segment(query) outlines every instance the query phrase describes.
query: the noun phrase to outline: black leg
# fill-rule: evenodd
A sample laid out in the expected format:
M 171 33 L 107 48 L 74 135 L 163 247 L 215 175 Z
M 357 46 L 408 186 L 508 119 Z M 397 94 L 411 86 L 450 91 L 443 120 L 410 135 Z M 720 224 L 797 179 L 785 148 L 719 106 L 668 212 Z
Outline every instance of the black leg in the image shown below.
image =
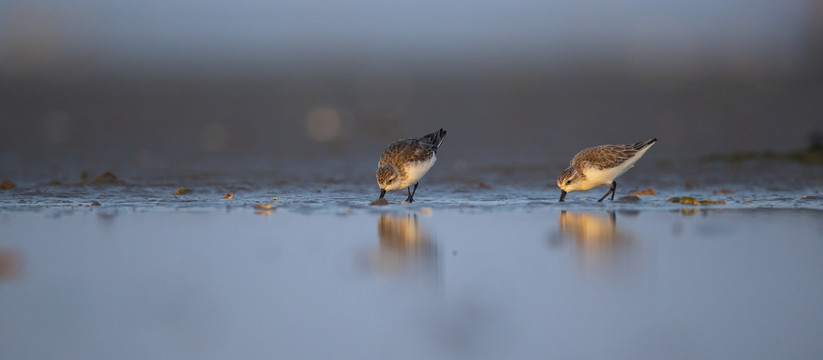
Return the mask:
M 616 193 L 616 183 L 614 180 L 612 183 L 611 189 L 612 195 L 610 200 L 613 201 Z
M 405 200 L 409 203 L 411 203 L 414 201 L 413 198 L 414 195 L 418 186 L 419 182 L 417 183 L 415 183 L 414 188 L 412 191 L 410 187 L 406 189 L 409 190 L 409 195 L 407 199 Z
M 611 185 L 610 186 L 610 190 L 602 197 L 598 200 L 598 202 L 602 202 L 610 193 L 612 195 L 611 200 L 613 201 L 615 191 L 616 187 L 616 182 L 613 181 Z

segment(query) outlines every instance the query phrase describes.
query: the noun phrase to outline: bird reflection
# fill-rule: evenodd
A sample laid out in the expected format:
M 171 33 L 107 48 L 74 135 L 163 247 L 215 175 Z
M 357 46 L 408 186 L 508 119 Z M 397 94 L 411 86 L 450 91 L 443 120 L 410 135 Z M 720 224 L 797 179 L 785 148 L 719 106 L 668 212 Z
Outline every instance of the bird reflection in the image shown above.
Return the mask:
M 253 206 L 255 215 L 259 215 L 266 216 L 274 214 L 275 210 L 274 206 L 270 204 L 258 204 Z
M 6 250 L 0 249 L 0 280 L 4 279 L 9 280 L 14 279 L 18 277 L 20 272 L 20 258 L 17 252 L 10 250 Z
M 616 213 L 612 211 L 602 214 L 582 212 L 577 213 L 562 211 L 558 220 L 561 239 L 569 239 L 573 241 L 584 268 L 588 272 L 608 272 L 618 269 L 631 266 L 632 249 L 634 241 L 634 236 L 618 227 Z
M 439 261 L 437 248 L 430 235 L 419 225 L 417 215 L 410 214 L 405 216 L 382 214 L 378 220 L 379 251 L 375 260 L 374 264 L 377 271 L 386 274 L 401 274 L 426 277 L 433 276 L 437 277 L 439 272 Z

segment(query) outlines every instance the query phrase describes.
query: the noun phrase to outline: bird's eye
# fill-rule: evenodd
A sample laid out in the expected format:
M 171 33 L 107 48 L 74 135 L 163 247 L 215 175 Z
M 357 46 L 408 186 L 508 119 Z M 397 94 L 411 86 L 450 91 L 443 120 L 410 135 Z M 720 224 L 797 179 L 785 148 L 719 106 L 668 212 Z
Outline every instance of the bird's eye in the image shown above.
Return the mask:
M 571 184 L 571 180 L 567 180 L 566 183 L 567 185 Z
M 389 181 L 388 179 L 388 184 L 391 184 L 394 180 L 395 179 L 390 179 Z

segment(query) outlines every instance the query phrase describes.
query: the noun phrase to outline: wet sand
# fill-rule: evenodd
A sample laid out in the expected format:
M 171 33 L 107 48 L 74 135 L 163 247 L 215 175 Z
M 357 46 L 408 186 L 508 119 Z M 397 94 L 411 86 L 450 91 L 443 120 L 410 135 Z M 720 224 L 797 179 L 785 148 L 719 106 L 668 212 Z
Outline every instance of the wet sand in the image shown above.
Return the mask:
M 54 213 L 81 211 L 96 202 L 95 211 L 106 213 L 142 211 L 172 211 L 186 209 L 218 210 L 249 209 L 256 205 L 268 204 L 280 209 L 308 213 L 336 213 L 354 210 L 377 212 L 423 208 L 483 211 L 562 210 L 669 210 L 714 208 L 727 209 L 808 209 L 823 210 L 823 166 L 803 164 L 784 160 L 754 160 L 741 162 L 686 160 L 660 156 L 651 152 L 640 161 L 636 167 L 619 178 L 614 202 L 595 203 L 608 189 L 604 185 L 589 191 L 569 193 L 566 203 L 558 203 L 560 192 L 556 184 L 556 175 L 568 165 L 568 160 L 536 163 L 510 161 L 501 162 L 479 159 L 468 161 L 453 156 L 444 151 L 443 157 L 421 182 L 413 204 L 400 204 L 406 197 L 405 191 L 391 191 L 385 196 L 390 204 L 387 208 L 368 206 L 380 194 L 374 175 L 377 157 L 345 157 L 295 160 L 278 166 L 267 163 L 214 161 L 190 166 L 190 170 L 125 168 L 108 169 L 99 165 L 87 166 L 63 162 L 51 169 L 43 166 L 11 168 L 14 190 L 0 190 L 0 211 L 31 211 Z M 723 203 L 716 206 L 696 206 L 670 203 L 671 198 L 685 198 Z M 636 192 L 653 189 L 653 195 L 631 196 Z

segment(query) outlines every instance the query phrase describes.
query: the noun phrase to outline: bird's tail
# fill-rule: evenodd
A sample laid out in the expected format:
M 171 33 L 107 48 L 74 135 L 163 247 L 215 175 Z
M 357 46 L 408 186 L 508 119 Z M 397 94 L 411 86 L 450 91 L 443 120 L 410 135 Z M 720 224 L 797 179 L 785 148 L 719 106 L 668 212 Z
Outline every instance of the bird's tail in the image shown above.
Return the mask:
M 427 135 L 423 136 L 424 139 L 428 141 L 434 145 L 434 151 L 436 152 L 439 147 L 442 143 L 445 136 L 447 132 L 443 129 L 441 128 L 440 130 Z
M 648 140 L 647 140 L 635 143 L 636 144 L 630 145 L 630 146 L 637 150 L 641 150 L 653 144 L 657 141 L 657 138 L 653 138 Z

